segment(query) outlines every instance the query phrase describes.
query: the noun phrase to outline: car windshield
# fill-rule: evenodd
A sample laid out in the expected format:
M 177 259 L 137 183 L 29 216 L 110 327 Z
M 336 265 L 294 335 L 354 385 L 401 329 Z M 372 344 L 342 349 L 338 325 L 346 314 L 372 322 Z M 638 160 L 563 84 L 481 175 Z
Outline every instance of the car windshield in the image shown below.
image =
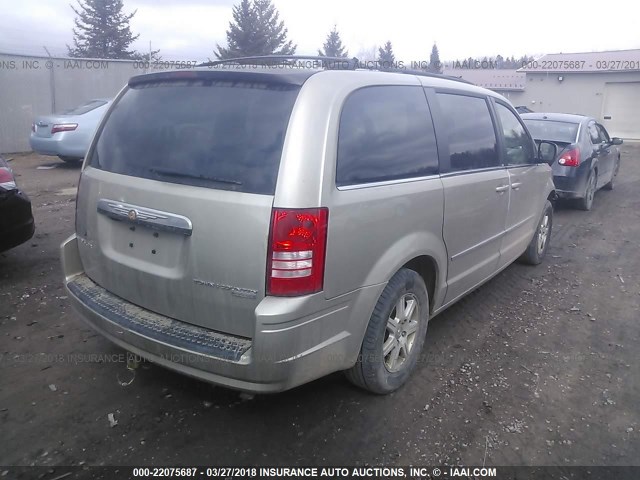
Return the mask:
M 92 100 L 80 106 L 64 111 L 63 114 L 70 115 L 81 115 L 87 113 L 109 103 L 105 100 Z
M 579 125 L 578 123 L 535 119 L 523 119 L 526 125 L 535 140 L 543 140 L 555 142 L 570 143 L 576 142 Z

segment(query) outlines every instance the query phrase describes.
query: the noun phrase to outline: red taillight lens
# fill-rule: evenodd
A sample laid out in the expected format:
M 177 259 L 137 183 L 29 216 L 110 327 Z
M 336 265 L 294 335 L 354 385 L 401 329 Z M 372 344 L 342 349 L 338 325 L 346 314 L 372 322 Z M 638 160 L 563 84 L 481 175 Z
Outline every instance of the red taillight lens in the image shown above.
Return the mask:
M 71 131 L 75 130 L 78 126 L 78 124 L 73 123 L 69 123 L 67 124 L 54 124 L 51 131 L 51 134 L 54 134 L 58 132 Z
M 0 167 L 0 187 L 6 190 L 12 190 L 17 188 L 14 177 L 11 171 L 6 167 Z
M 328 208 L 316 209 L 274 209 L 272 216 L 271 233 L 269 247 L 267 273 L 267 294 L 275 296 L 299 296 L 318 292 L 323 289 L 325 254 L 327 234 L 328 214 Z
M 558 163 L 564 166 L 575 167 L 580 165 L 580 151 L 576 148 L 566 152 L 559 158 Z

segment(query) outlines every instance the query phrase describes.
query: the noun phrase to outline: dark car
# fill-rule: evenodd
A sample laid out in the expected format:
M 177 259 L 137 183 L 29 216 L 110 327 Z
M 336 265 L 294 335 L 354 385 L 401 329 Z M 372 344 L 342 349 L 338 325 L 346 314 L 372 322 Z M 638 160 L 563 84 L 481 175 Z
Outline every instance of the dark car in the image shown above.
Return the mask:
M 606 130 L 596 119 L 582 115 L 551 113 L 529 113 L 521 116 L 536 142 L 544 141 L 556 143 L 558 149 L 558 153 L 552 165 L 556 192 L 560 198 L 574 199 L 582 210 L 591 210 L 595 193 L 601 188 L 612 190 L 620 165 L 620 152 L 617 146 L 624 142 L 619 138 L 611 138 Z
M 18 189 L 13 173 L 8 164 L 1 156 L 0 158 L 0 252 L 4 251 L 19 245 L 30 239 L 33 235 L 35 230 L 31 207 L 31 202 L 25 193 Z
M 535 112 L 526 106 L 516 106 L 515 108 L 518 113 L 520 114 L 531 113 Z

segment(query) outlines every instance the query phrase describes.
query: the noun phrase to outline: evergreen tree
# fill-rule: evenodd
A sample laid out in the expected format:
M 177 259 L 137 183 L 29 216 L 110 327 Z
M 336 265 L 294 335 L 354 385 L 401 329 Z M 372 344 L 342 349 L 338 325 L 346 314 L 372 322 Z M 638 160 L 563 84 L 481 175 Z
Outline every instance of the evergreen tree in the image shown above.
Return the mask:
M 429 66 L 428 71 L 435 73 L 442 73 L 442 65 L 440 60 L 438 48 L 434 42 L 431 53 L 430 58 Z
M 385 47 L 380 47 L 378 51 L 378 61 L 380 64 L 381 68 L 393 68 L 395 61 L 395 56 L 393 52 L 392 43 L 388 40 L 384 46 Z
M 216 58 L 225 59 L 247 56 L 280 55 L 287 55 L 294 54 L 297 47 L 287 37 L 288 32 L 283 23 L 279 18 L 279 14 L 271 0 L 241 0 L 240 4 L 233 7 L 233 20 L 229 25 L 227 32 L 227 48 L 217 45 Z
M 348 58 L 348 52 L 343 45 L 339 34 L 335 25 L 333 30 L 329 33 L 325 42 L 323 46 L 323 50 L 318 50 L 318 55 L 322 56 L 331 57 Z
M 130 49 L 131 44 L 140 36 L 132 34 L 129 23 L 137 11 L 129 14 L 123 13 L 123 0 L 78 0 L 78 8 L 70 6 L 77 15 L 73 32 L 73 48 L 67 45 L 69 56 L 74 57 L 102 58 L 107 59 L 122 59 L 137 58 L 137 52 Z

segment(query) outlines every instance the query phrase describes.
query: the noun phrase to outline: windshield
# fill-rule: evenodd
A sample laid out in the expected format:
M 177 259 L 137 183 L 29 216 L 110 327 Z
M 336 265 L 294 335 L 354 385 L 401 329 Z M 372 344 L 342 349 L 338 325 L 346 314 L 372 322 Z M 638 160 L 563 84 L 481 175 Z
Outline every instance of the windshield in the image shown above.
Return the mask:
M 573 143 L 577 141 L 577 134 L 579 127 L 578 123 L 545 120 L 523 119 L 526 125 L 535 140 L 543 140 L 555 142 L 569 143 Z
M 118 102 L 105 124 L 91 158 L 91 166 L 116 173 L 177 183 L 263 194 L 273 194 L 287 125 L 299 87 L 290 85 L 215 80 L 198 80 L 162 81 L 137 85 L 129 89 Z

